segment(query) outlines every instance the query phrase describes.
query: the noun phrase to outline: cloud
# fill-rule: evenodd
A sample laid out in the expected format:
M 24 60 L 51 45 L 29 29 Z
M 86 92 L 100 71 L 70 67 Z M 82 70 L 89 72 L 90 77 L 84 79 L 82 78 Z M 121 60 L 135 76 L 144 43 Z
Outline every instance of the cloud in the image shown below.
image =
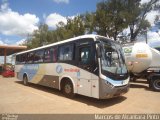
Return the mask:
M 147 34 L 149 44 L 153 47 L 160 46 L 160 29 L 157 34 L 157 32 L 153 32 L 149 31 Z
M 56 29 L 56 25 L 60 22 L 64 22 L 66 25 L 67 21 L 67 18 L 57 13 L 53 13 L 49 15 L 46 17 L 46 19 L 45 23 L 50 27 L 54 29 Z
M 6 2 L 4 2 L 0 7 L 0 33 L 6 35 L 12 35 L 25 36 L 32 33 L 34 30 L 38 29 L 37 24 L 39 23 L 39 19 L 36 15 L 28 13 L 22 15 L 17 12 L 13 11 L 8 7 L 8 3 Z
M 69 2 L 69 0 L 53 0 L 54 2 L 59 3 L 64 3 L 68 4 Z
M 154 22 L 156 15 L 159 15 L 159 11 L 152 11 L 148 13 L 146 17 L 146 19 L 152 24 L 150 25 L 154 25 Z M 142 4 L 150 2 L 152 0 L 141 0 L 140 4 L 141 3 Z M 159 4 L 160 4 L 160 1 L 156 2 Z
M 2 38 L 0 38 L 0 45 L 6 45 L 5 40 L 2 40 Z
M 152 0 L 141 0 L 140 2 L 141 4 L 150 2 Z M 160 1 L 157 2 L 160 3 Z
M 16 45 L 23 45 L 21 44 L 25 43 L 26 39 L 24 38 L 25 39 L 21 39 L 21 40 L 16 42 Z
M 1 11 L 5 11 L 3 12 L 7 11 L 11 11 L 12 10 L 8 7 L 9 5 L 7 1 L 2 1 L 3 3 L 1 6 Z
M 141 4 L 149 2 L 151 0 L 141 0 L 140 4 L 141 2 Z
M 157 34 L 157 32 L 149 31 L 147 33 L 147 40 L 148 44 L 152 46 L 153 47 L 160 46 L 160 29 Z M 146 42 L 146 33 L 145 35 L 141 35 L 137 37 L 137 41 L 140 42 Z
M 0 40 L 0 45 L 3 45 L 4 44 L 3 41 Z
M 159 15 L 159 12 L 157 11 L 152 11 L 148 13 L 146 17 L 146 19 L 152 24 L 150 25 L 154 25 L 154 22 L 156 15 Z

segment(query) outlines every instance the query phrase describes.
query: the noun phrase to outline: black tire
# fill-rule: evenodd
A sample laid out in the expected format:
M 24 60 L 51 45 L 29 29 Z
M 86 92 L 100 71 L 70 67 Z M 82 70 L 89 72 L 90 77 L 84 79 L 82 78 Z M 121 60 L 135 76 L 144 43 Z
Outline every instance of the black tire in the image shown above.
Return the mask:
M 149 88 L 152 89 L 152 87 L 151 80 L 147 81 L 149 82 Z
M 73 98 L 75 94 L 73 92 L 73 85 L 71 81 L 68 80 L 64 82 L 62 89 L 63 94 L 68 98 Z
M 156 91 L 160 92 L 160 79 L 155 79 L 150 81 L 150 85 L 149 86 L 155 91 Z
M 23 79 L 23 83 L 26 87 L 28 84 L 28 80 L 27 76 L 24 76 Z

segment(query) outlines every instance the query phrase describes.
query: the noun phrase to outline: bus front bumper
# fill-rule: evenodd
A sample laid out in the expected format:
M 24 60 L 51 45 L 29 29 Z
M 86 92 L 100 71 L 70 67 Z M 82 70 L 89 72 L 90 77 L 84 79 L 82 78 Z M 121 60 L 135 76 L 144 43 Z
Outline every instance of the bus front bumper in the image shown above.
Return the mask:
M 129 87 L 130 87 L 129 83 L 125 85 L 121 86 L 118 86 L 110 87 L 105 84 L 103 80 L 102 83 L 100 85 L 99 98 L 102 99 L 107 99 L 120 96 L 128 92 L 129 91 Z

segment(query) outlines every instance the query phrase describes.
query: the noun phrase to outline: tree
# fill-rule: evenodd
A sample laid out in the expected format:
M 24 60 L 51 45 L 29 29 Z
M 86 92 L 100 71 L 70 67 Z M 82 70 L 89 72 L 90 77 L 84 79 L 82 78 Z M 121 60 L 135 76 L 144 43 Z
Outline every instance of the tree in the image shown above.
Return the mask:
M 84 16 L 79 16 L 81 15 L 77 16 L 72 19 L 71 18 L 67 20 L 67 23 L 65 27 L 66 30 L 72 33 L 72 37 L 74 37 L 85 34 L 85 27 L 84 22 L 82 18 Z
M 105 36 L 113 37 L 115 41 L 116 39 L 117 41 L 117 36 L 124 30 L 122 29 L 129 27 L 130 29 L 130 40 L 132 41 L 136 40 L 137 35 L 142 34 L 150 27 L 150 24 L 148 20 L 146 20 L 146 16 L 150 11 L 155 10 L 160 10 L 160 6 L 158 2 L 158 0 L 150 0 L 149 2 L 141 4 L 141 0 L 103 0 L 103 1 L 98 3 L 96 12 L 91 14 L 86 14 L 86 20 L 85 22 L 86 26 L 90 26 L 89 32 L 95 31 L 98 34 Z M 92 23 L 92 27 L 91 25 Z
M 158 0 L 150 0 L 149 2 L 141 4 L 140 1 L 141 0 L 127 0 L 126 3 L 126 11 L 128 11 L 128 13 L 126 15 L 127 21 L 129 25 L 130 31 L 130 38 L 131 42 L 134 41 L 135 41 L 135 39 L 139 33 L 143 33 L 143 31 L 150 27 L 150 23 L 146 20 L 146 16 L 150 11 L 154 10 L 158 10 L 159 6 Z
M 40 28 L 36 30 L 30 35 L 28 35 L 26 42 L 25 41 L 24 45 L 27 45 L 28 49 L 30 49 L 45 45 L 49 43 L 49 40 L 50 42 L 52 38 L 48 35 L 50 35 L 48 31 L 48 26 L 45 24 L 40 24 L 39 27 Z
M 95 18 L 95 31 L 99 34 L 105 36 L 113 37 L 115 41 L 116 39 L 117 41 L 117 35 L 121 32 L 122 32 L 123 29 L 127 27 L 125 12 L 125 0 L 105 0 L 97 4 L 97 9 L 95 15 L 96 13 Z
M 93 13 L 87 13 L 89 12 L 86 13 L 82 15 L 81 16 L 82 20 L 84 24 L 85 32 L 88 34 L 90 34 L 95 31 L 95 16 L 96 14 L 92 12 Z
M 63 22 L 59 22 L 57 25 L 57 29 L 55 30 L 57 37 L 58 41 L 59 41 L 70 38 L 85 34 L 85 28 L 82 18 L 82 16 L 77 16 L 73 18 L 74 19 L 69 18 L 68 17 L 66 26 Z
M 85 27 L 84 22 L 82 18 L 82 16 L 77 16 L 72 19 L 70 18 L 67 19 L 67 24 L 63 23 L 64 22 L 59 22 L 57 25 L 57 29 L 55 30 L 49 30 L 47 25 L 45 24 L 41 24 L 39 25 L 39 29 L 34 31 L 33 34 L 28 36 L 27 40 L 28 41 L 24 44 L 27 45 L 29 49 L 45 45 L 56 42 L 64 40 L 70 38 L 85 34 Z

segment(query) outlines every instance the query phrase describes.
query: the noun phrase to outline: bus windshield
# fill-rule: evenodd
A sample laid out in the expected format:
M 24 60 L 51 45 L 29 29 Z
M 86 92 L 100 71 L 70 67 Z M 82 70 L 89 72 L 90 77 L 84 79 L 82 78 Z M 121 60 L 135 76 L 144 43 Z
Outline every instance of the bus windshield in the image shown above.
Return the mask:
M 127 69 L 125 63 L 124 57 L 121 46 L 118 44 L 114 42 L 107 40 L 100 40 L 101 57 L 102 72 L 103 71 L 104 71 L 108 72 L 112 74 L 117 74 L 122 75 L 127 73 Z

